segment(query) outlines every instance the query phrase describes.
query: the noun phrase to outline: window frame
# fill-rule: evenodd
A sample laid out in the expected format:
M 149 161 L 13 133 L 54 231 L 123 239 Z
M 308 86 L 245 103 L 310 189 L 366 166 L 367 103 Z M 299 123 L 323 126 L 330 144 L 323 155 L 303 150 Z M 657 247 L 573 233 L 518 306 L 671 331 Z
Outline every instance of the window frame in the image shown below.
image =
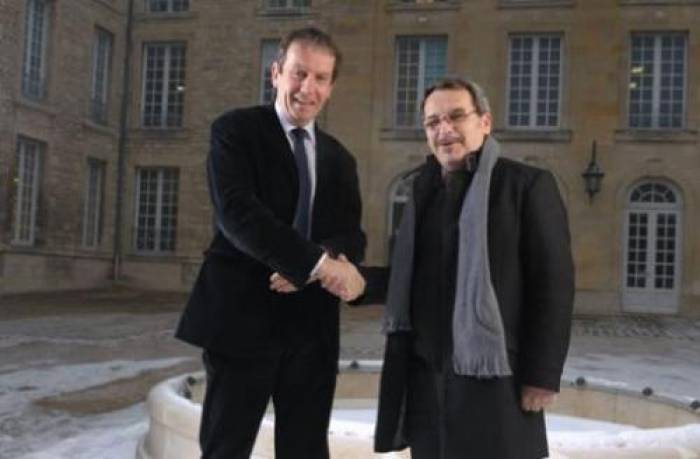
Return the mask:
M 564 75 L 564 32 L 519 32 L 508 34 L 508 41 L 506 83 L 506 90 L 505 125 L 507 129 L 527 131 L 554 131 L 559 130 L 563 127 L 562 118 Z M 542 38 L 559 38 L 559 55 L 557 96 L 556 123 L 552 125 L 545 124 L 537 125 L 539 116 L 538 107 L 539 100 L 538 93 L 542 88 L 538 84 L 540 60 L 540 47 Z M 511 81 L 513 77 L 512 71 L 513 65 L 513 39 L 525 37 L 533 38 L 532 58 L 529 63 L 531 80 L 529 90 L 531 95 L 527 101 L 529 108 L 528 116 L 529 120 L 527 125 L 511 123 L 511 93 L 513 89 Z M 542 114 L 547 118 L 551 116 L 548 110 Z
M 421 122 L 420 103 L 426 88 L 436 80 L 446 75 L 448 71 L 448 64 L 447 66 L 449 38 L 447 34 L 433 34 L 429 35 L 396 35 L 394 42 L 394 68 L 393 111 L 392 124 L 397 129 L 422 129 Z M 410 40 L 418 40 L 419 47 L 418 52 L 418 72 L 415 78 L 417 82 L 415 88 L 408 88 L 403 91 L 407 94 L 411 91 L 415 97 L 415 104 L 412 123 L 404 123 L 402 118 L 408 118 L 411 114 L 399 110 L 399 103 L 402 89 L 399 88 L 400 81 L 402 76 L 400 72 L 400 65 L 401 42 Z M 444 53 L 442 57 L 443 61 L 442 63 L 443 71 L 441 76 L 434 76 L 432 81 L 428 81 L 426 76 L 428 56 L 428 44 L 430 40 L 440 44 L 443 48 Z
M 144 0 L 144 12 L 151 14 L 170 14 L 185 13 L 190 11 L 190 0 Z M 166 6 L 166 10 L 160 10 L 154 9 L 154 5 L 158 1 L 163 2 Z M 185 5 L 176 10 L 175 5 Z
M 106 174 L 106 162 L 95 158 L 87 158 L 87 172 L 85 178 L 85 183 L 83 205 L 82 232 L 81 243 L 82 247 L 88 249 L 98 249 L 102 241 L 104 199 L 104 195 Z M 95 178 L 95 184 L 93 188 L 93 178 Z
M 260 87 L 258 97 L 259 104 L 273 104 L 275 99 L 274 95 L 275 93 L 272 83 L 270 67 L 277 57 L 279 46 L 281 40 L 278 38 L 267 38 L 260 41 Z M 273 48 L 271 55 L 265 54 L 270 52 L 270 48 Z M 269 79 L 270 86 L 267 85 Z M 268 89 L 270 98 L 268 99 Z
M 90 119 L 100 124 L 108 125 L 109 100 L 111 81 L 112 60 L 114 45 L 114 35 L 106 29 L 96 26 L 94 35 L 92 72 L 90 96 Z M 102 39 L 106 39 L 106 47 L 102 47 Z M 100 53 L 104 51 L 104 56 Z M 101 73 L 102 78 L 98 78 Z
M 184 124 L 186 82 L 187 74 L 187 43 L 183 41 L 150 41 L 143 43 L 142 76 L 141 109 L 140 120 L 143 129 L 161 130 L 183 129 Z M 149 50 L 160 47 L 164 49 L 162 73 L 162 80 L 153 83 L 159 87 L 153 93 L 161 92 L 158 104 L 153 103 L 153 107 L 160 107 L 160 114 L 156 116 L 152 114 L 147 116 L 148 99 L 150 94 L 147 90 L 149 84 L 148 73 L 152 70 L 149 66 Z M 180 112 L 170 112 L 169 106 L 172 66 L 174 57 L 173 53 L 175 48 L 182 48 L 182 66 L 180 70 L 182 74 L 182 78 L 176 90 L 180 92 L 178 103 L 173 106 Z M 158 124 L 147 124 L 148 116 L 158 120 Z M 169 124 L 171 118 L 174 114 L 178 116 L 175 123 Z
M 43 170 L 43 159 L 46 147 L 43 142 L 25 137 L 20 135 L 17 140 L 16 161 L 16 170 L 15 207 L 13 215 L 12 245 L 33 247 L 36 241 L 37 221 Z M 33 146 L 33 159 L 32 170 L 25 172 L 29 154 L 27 149 Z M 25 190 L 27 186 L 26 182 L 30 173 L 31 182 L 29 186 L 28 207 L 25 201 Z M 28 223 L 28 228 L 24 228 L 24 223 Z M 29 215 L 24 214 L 28 211 Z
M 629 45 L 627 82 L 626 91 L 627 102 L 626 107 L 626 127 L 633 131 L 657 130 L 662 131 L 683 131 L 687 125 L 688 93 L 688 51 L 689 39 L 687 31 L 666 30 L 668 31 L 634 31 L 629 34 L 628 41 Z M 683 81 L 680 88 L 682 92 L 680 120 L 680 125 L 676 126 L 671 125 L 665 126 L 660 126 L 662 100 L 661 99 L 661 80 L 663 76 L 662 69 L 663 63 L 661 57 L 663 50 L 661 42 L 664 36 L 683 37 L 683 71 L 682 75 Z M 636 89 L 632 87 L 636 66 L 633 58 L 635 37 L 643 37 L 648 36 L 653 37 L 653 52 L 654 56 L 651 62 L 653 67 L 652 71 L 651 102 L 652 106 L 650 114 L 651 120 L 649 126 L 642 126 L 640 120 L 638 125 L 633 125 L 632 103 L 637 102 L 632 100 L 632 91 Z M 674 115 L 669 112 L 670 124 Z M 636 116 L 644 116 L 641 110 Z M 640 98 L 638 102 L 646 102 Z M 671 86 L 671 90 L 677 89 Z
M 622 306 L 624 311 L 654 313 L 677 313 L 683 280 L 683 247 L 685 214 L 683 190 L 667 179 L 659 177 L 640 180 L 630 186 L 625 193 L 621 245 L 620 285 L 622 296 Z M 634 201 L 635 192 L 648 185 L 664 188 L 673 195 L 673 201 L 654 200 Z M 673 222 L 667 221 L 663 234 L 659 234 L 659 217 L 672 218 Z M 673 285 L 658 286 L 657 282 L 670 279 Z M 662 256 L 669 254 L 673 256 L 672 262 Z M 638 231 L 633 235 L 632 227 L 636 225 Z M 660 236 L 663 240 L 660 248 L 657 240 Z M 668 266 L 672 266 L 672 274 L 668 273 Z M 673 233 L 668 232 L 669 226 L 673 226 Z M 629 285 L 637 284 L 641 278 L 643 285 Z M 640 240 L 644 240 L 644 247 L 639 244 Z M 673 246 L 668 245 L 670 238 L 673 242 Z M 633 215 L 637 216 L 637 222 L 633 221 Z M 644 253 L 644 257 L 639 257 L 639 253 Z M 640 228 L 646 230 L 641 233 Z M 636 238 L 634 245 L 632 238 Z M 635 256 L 631 256 L 634 250 Z
M 177 250 L 177 229 L 178 221 L 180 176 L 178 167 L 140 167 L 136 168 L 134 221 L 133 248 L 135 253 L 146 255 L 173 255 Z M 156 172 L 155 191 L 155 213 L 152 217 L 154 222 L 152 228 L 144 228 L 145 233 L 151 230 L 153 234 L 153 249 L 139 247 L 140 238 L 139 233 L 141 229 L 141 201 L 143 184 L 142 177 L 143 172 Z M 172 173 L 174 182 L 174 199 L 170 204 L 174 211 L 170 216 L 170 227 L 172 231 L 172 240 L 169 249 L 162 249 L 164 241 L 162 237 L 164 218 L 163 212 L 164 208 L 164 192 L 166 173 Z M 148 243 L 147 238 L 144 245 Z
M 263 6 L 264 10 L 268 11 L 277 12 L 302 12 L 308 10 L 311 6 L 311 0 L 281 0 L 285 3 L 282 5 L 273 5 L 273 0 L 263 0 Z M 298 3 L 301 2 L 305 3 L 300 5 L 294 3 Z
M 26 0 L 25 5 L 24 38 L 24 43 L 21 84 L 21 93 L 24 98 L 34 101 L 40 101 L 45 99 L 47 95 L 48 73 L 48 35 L 50 31 L 50 26 L 52 2 L 48 0 Z M 43 7 L 41 14 L 41 23 L 39 27 L 36 26 L 38 10 L 39 5 Z

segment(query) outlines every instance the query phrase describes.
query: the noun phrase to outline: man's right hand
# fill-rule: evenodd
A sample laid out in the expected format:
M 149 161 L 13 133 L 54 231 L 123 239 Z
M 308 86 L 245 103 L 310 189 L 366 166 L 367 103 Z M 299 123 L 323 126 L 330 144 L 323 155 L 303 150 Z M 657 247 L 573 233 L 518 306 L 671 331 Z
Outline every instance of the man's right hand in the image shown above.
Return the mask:
M 323 288 L 347 302 L 354 300 L 364 292 L 366 284 L 365 280 L 354 265 L 342 254 L 336 259 L 327 256 L 319 266 L 314 278 L 310 279 L 309 283 L 319 280 Z M 292 293 L 298 290 L 293 284 L 278 273 L 274 273 L 270 278 L 270 289 L 279 293 Z
M 322 285 L 326 290 L 347 302 L 354 300 L 364 292 L 366 284 L 365 280 L 354 265 L 341 253 L 337 259 L 327 258 L 323 261 L 318 270 L 316 276 L 320 280 Z

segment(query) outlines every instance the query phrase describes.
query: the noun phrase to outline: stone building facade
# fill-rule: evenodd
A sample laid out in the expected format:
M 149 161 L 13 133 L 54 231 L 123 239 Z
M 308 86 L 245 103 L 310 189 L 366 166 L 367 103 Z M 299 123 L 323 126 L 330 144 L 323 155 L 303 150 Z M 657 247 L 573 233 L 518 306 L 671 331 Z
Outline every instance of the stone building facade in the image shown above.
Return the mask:
M 209 123 L 228 108 L 258 103 L 271 95 L 264 74 L 279 38 L 289 30 L 312 23 L 331 32 L 344 53 L 344 64 L 332 98 L 319 121 L 356 155 L 364 201 L 363 224 L 369 235 L 368 264 L 385 263 L 414 169 L 423 161 L 427 151 L 416 109 L 424 86 L 443 74 L 466 76 L 481 83 L 491 98 L 496 135 L 509 156 L 553 171 L 569 212 L 577 274 L 576 311 L 582 313 L 642 312 L 693 315 L 700 314 L 700 238 L 694 230 L 699 224 L 700 178 L 700 0 L 336 0 L 70 0 L 2 0 L 0 10 L 0 294 L 38 289 L 81 288 L 119 281 L 150 288 L 188 289 L 214 228 L 204 174 Z M 604 174 L 599 193 L 587 193 L 582 174 L 591 161 L 595 142 L 595 161 Z M 38 95 L 27 81 L 37 76 L 44 86 Z M 37 26 L 37 14 L 43 8 L 44 26 Z

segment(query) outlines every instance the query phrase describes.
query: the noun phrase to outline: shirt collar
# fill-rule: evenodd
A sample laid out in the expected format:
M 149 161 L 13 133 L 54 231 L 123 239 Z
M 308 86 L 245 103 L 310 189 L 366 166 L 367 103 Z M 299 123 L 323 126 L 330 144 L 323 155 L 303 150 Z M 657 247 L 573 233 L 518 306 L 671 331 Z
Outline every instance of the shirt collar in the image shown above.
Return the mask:
M 275 105 L 275 110 L 285 133 L 289 136 L 292 130 L 298 127 L 305 130 L 310 138 L 312 143 L 315 144 L 315 133 L 314 131 L 315 123 L 313 120 L 303 126 L 297 126 L 292 123 L 285 109 L 276 101 L 274 107 Z

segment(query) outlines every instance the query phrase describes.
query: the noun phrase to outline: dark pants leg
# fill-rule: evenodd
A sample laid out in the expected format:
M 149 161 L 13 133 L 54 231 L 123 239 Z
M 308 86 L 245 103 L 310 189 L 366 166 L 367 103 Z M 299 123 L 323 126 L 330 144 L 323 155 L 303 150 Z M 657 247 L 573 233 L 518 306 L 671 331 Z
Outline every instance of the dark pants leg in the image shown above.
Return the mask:
M 204 401 L 200 431 L 200 443 L 203 459 L 246 459 L 250 457 L 264 412 L 271 397 L 275 408 L 275 447 L 277 459 L 328 459 L 327 431 L 336 379 L 336 361 L 329 357 L 325 347 L 315 339 L 288 345 L 285 349 L 268 356 L 231 358 L 206 351 L 203 356 L 207 377 L 207 388 Z
M 305 343 L 294 348 L 292 352 L 286 351 L 283 355 L 279 366 L 277 382 L 273 395 L 273 401 L 275 409 L 275 445 L 276 459 L 329 459 L 329 452 L 327 434 L 336 382 L 337 360 L 330 360 L 326 351 L 320 343 Z
M 271 357 L 258 359 L 248 358 L 231 359 L 205 350 L 203 356 L 204 366 L 206 371 L 207 383 L 200 428 L 200 443 L 203 459 L 246 459 L 250 457 L 258 430 L 273 388 L 275 368 L 275 359 Z

